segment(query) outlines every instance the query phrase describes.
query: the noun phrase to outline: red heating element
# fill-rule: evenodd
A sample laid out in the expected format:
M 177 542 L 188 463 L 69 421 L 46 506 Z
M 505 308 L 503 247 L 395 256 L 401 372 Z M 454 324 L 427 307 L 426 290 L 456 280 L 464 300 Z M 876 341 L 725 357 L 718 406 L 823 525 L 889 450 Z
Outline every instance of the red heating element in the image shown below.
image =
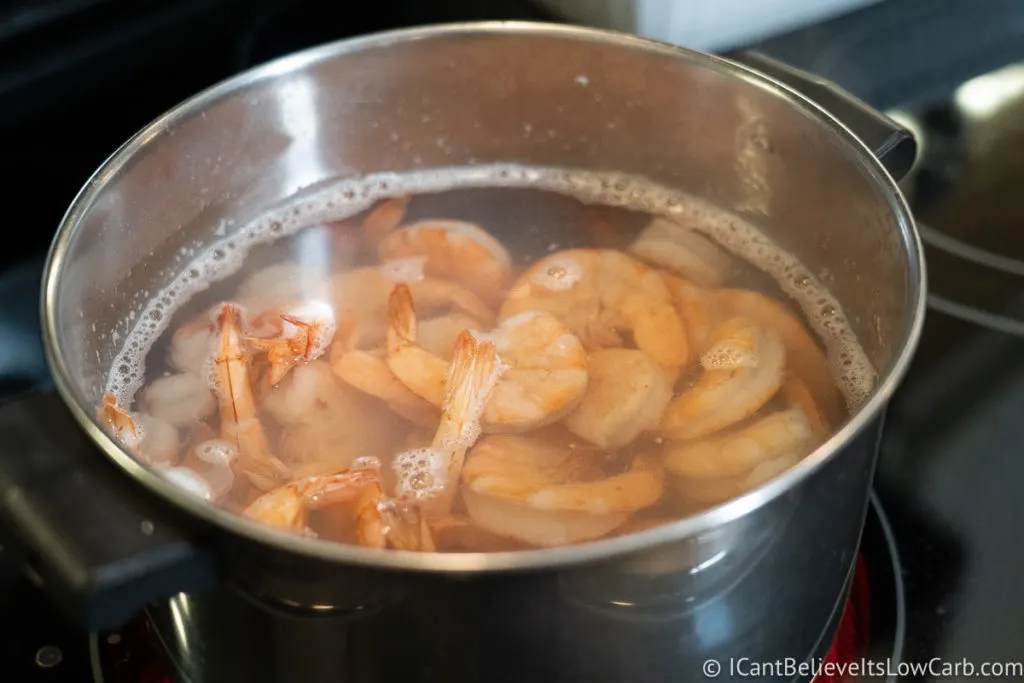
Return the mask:
M 866 570 L 862 556 L 859 555 L 849 598 L 835 639 L 824 661 L 819 676 L 815 679 L 815 683 L 844 683 L 854 678 L 844 673 L 848 669 L 841 665 L 848 665 L 857 661 L 863 656 L 867 648 L 870 622 L 869 593 Z

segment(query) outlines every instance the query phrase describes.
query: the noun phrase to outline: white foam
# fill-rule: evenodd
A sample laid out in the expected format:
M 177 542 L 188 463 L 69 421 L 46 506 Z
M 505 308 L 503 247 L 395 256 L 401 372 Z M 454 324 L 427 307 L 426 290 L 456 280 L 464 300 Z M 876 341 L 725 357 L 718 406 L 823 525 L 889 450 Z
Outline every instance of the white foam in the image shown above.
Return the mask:
M 234 444 L 228 441 L 220 439 L 212 439 L 199 444 L 194 448 L 196 457 L 201 460 L 212 465 L 222 466 L 226 466 L 230 465 L 237 455 L 237 449 Z
M 755 351 L 749 347 L 736 342 L 724 341 L 706 350 L 700 357 L 700 363 L 707 370 L 732 370 L 757 367 L 759 360 Z
M 494 164 L 415 171 L 401 174 L 382 173 L 344 180 L 296 196 L 247 223 L 237 231 L 212 243 L 160 292 L 150 298 L 134 323 L 113 363 L 106 387 L 127 407 L 146 376 L 144 361 L 154 341 L 166 328 L 174 310 L 197 293 L 240 270 L 251 247 L 291 235 L 302 228 L 345 219 L 365 210 L 381 199 L 475 187 L 531 188 L 561 193 L 587 203 L 608 205 L 663 216 L 703 233 L 730 252 L 768 273 L 798 304 L 825 345 L 833 373 L 850 409 L 855 409 L 867 398 L 874 386 L 876 372 L 861 347 L 839 303 L 799 260 L 782 250 L 753 225 L 694 196 L 653 183 L 641 177 L 613 173 L 531 167 L 509 164 Z M 553 287 L 570 287 L 573 273 L 567 269 L 546 280 Z
M 392 466 L 397 476 L 396 493 L 397 497 L 427 497 L 441 492 L 446 484 L 448 459 L 442 452 L 431 448 L 419 448 L 400 453 L 393 461 Z
M 309 361 L 315 360 L 325 353 L 332 341 L 337 328 L 333 307 L 327 301 L 313 300 L 304 303 L 289 310 L 287 314 L 298 320 L 308 322 L 314 331 L 312 338 L 308 340 L 304 360 Z M 293 338 L 300 333 L 299 327 L 285 320 L 282 326 L 282 333 L 285 338 Z

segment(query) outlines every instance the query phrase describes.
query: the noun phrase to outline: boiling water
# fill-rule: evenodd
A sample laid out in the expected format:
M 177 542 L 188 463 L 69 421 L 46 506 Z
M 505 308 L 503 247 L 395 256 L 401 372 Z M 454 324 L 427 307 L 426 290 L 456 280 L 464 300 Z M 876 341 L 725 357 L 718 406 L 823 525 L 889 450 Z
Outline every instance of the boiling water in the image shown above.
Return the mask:
M 220 302 L 240 298 L 254 275 L 310 300 L 332 300 L 331 276 L 357 267 L 381 265 L 375 253 L 360 238 L 360 224 L 369 209 L 386 197 L 411 196 L 403 223 L 436 218 L 465 220 L 483 227 L 511 253 L 514 279 L 535 261 L 567 248 L 626 249 L 653 217 L 663 217 L 703 233 L 742 263 L 721 286 L 759 291 L 788 306 L 819 341 L 847 410 L 855 409 L 872 390 L 876 375 L 843 315 L 841 307 L 808 269 L 751 225 L 696 198 L 629 176 L 502 165 L 380 175 L 344 181 L 305 192 L 214 243 L 148 304 L 113 365 L 106 388 L 138 416 L 144 439 L 159 432 L 179 448 L 166 447 L 158 459 L 144 453 L 145 441 L 137 447 L 140 458 L 158 462 L 171 479 L 238 512 L 259 495 L 227 467 L 232 445 L 219 442 L 217 414 L 190 423 L 177 416 L 175 428 L 147 414 L 159 405 L 143 398 L 156 380 L 176 375 L 172 334 L 186 324 L 205 317 Z M 299 366 L 273 390 L 254 377 L 255 393 L 271 451 L 285 454 L 294 476 L 321 474 L 351 466 L 354 457 L 373 456 L 384 462 L 384 488 L 396 486 L 390 462 L 396 453 L 429 444 L 431 432 L 398 416 L 383 402 L 362 393 L 333 376 L 325 380 L 335 400 L 309 404 L 301 439 L 278 424 L 284 398 L 292 385 L 316 380 L 309 367 Z M 609 522 L 609 535 L 681 516 L 735 494 L 739 477 L 691 480 L 678 487 L 669 473 L 660 501 L 617 523 Z M 592 454 L 602 471 L 589 478 L 620 474 L 638 454 L 657 458 L 664 439 L 655 431 L 648 431 L 625 446 L 604 452 L 557 427 L 538 431 L 540 439 L 561 439 L 561 446 Z M 479 530 L 465 524 L 445 549 L 508 549 L 531 544 L 500 529 Z M 351 505 L 315 512 L 309 524 L 314 533 L 341 541 L 351 541 Z M 702 370 L 694 359 L 675 385 L 676 396 L 693 387 Z M 195 463 L 199 441 L 205 483 L 170 465 Z M 386 264 L 393 280 L 417 278 L 415 265 Z M 787 407 L 781 393 L 759 409 L 756 418 Z M 551 518 L 551 524 L 571 529 L 586 528 L 585 521 Z M 537 516 L 537 510 L 514 506 L 501 514 Z M 693 496 L 695 487 L 705 486 L 727 492 Z M 572 511 L 571 515 L 605 514 L 598 503 L 591 512 Z M 548 520 L 543 512 L 528 524 L 543 525 Z M 327 353 L 312 366 L 327 369 Z M 456 502 L 456 517 L 466 515 Z M 305 455 L 297 444 L 310 444 Z

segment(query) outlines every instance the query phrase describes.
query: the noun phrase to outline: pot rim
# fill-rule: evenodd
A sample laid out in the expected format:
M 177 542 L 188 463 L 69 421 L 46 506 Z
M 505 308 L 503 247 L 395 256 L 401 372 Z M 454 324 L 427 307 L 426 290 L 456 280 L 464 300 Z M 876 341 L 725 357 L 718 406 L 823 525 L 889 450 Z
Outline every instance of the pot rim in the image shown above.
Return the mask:
M 922 245 L 911 213 L 895 181 L 869 149 L 847 127 L 820 106 L 784 84 L 751 68 L 710 54 L 615 31 L 541 22 L 486 21 L 452 23 L 397 29 L 343 39 L 289 54 L 235 75 L 188 98 L 150 123 L 118 148 L 89 178 L 66 211 L 49 251 L 43 277 L 41 304 L 44 350 L 58 392 L 82 428 L 111 460 L 145 488 L 177 507 L 222 530 L 286 552 L 321 560 L 383 569 L 454 574 L 548 569 L 596 561 L 702 534 L 755 511 L 801 483 L 834 457 L 883 410 L 905 374 L 921 336 L 926 306 L 926 275 Z M 579 545 L 520 551 L 465 553 L 428 553 L 375 549 L 299 536 L 243 517 L 191 496 L 136 461 L 100 426 L 72 378 L 56 340 L 58 327 L 54 304 L 70 243 L 106 181 L 141 151 L 150 140 L 223 97 L 259 82 L 359 51 L 433 37 L 457 35 L 483 36 L 522 34 L 604 43 L 671 57 L 772 92 L 822 124 L 879 185 L 898 221 L 910 275 L 908 303 L 910 317 L 893 364 L 858 411 L 819 448 L 779 477 L 732 500 L 686 518 L 651 529 Z

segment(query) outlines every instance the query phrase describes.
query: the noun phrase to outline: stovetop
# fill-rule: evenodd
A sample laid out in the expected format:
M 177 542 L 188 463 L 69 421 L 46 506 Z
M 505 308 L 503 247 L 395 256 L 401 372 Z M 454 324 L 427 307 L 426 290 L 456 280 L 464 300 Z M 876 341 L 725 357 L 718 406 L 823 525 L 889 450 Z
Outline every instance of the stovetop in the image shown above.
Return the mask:
M 896 615 L 896 593 L 905 593 L 905 620 L 873 631 L 875 652 L 887 652 L 898 629 L 904 633 L 902 659 L 907 662 L 1013 662 L 1021 659 L 1019 628 L 1024 621 L 1024 593 L 1013 587 L 1024 569 L 1024 549 L 1018 541 L 1023 500 L 1018 491 L 1024 472 L 1019 444 L 1024 443 L 1024 231 L 1024 206 L 1017 203 L 1024 165 L 1024 67 L 1006 66 L 1024 58 L 1024 14 L 1006 1 L 890 0 L 845 17 L 770 40 L 758 48 L 831 78 L 877 106 L 891 110 L 918 131 L 924 147 L 919 165 L 903 185 L 921 223 L 929 271 L 930 301 L 922 342 L 910 370 L 888 411 L 877 478 L 876 493 L 896 539 L 901 579 L 888 594 L 889 612 Z M 8 187 L 7 234 L 19 233 L 0 254 L 0 395 L 50 382 L 38 340 L 37 304 L 42 255 L 62 212 L 93 169 L 128 135 L 181 99 L 235 71 L 296 49 L 346 35 L 399 26 L 464 19 L 549 18 L 523 2 L 472 0 L 424 3 L 408 0 L 346 13 L 341 3 L 267 1 L 184 3 L 50 0 L 18 13 L 0 14 L 0 54 L 19 55 L 0 66 L 0 91 L 23 104 L 0 117 L 0 137 L 15 178 Z M 92 680 L 87 636 L 66 625 L 0 551 L 0 661 L 3 680 L 81 682 Z M 55 22 L 76 12 L 90 12 L 93 19 L 72 33 Z M 879 531 L 868 529 L 864 547 L 878 546 Z M 948 680 L 926 674 L 906 676 L 912 680 Z M 189 26 L 189 48 L 176 37 Z

